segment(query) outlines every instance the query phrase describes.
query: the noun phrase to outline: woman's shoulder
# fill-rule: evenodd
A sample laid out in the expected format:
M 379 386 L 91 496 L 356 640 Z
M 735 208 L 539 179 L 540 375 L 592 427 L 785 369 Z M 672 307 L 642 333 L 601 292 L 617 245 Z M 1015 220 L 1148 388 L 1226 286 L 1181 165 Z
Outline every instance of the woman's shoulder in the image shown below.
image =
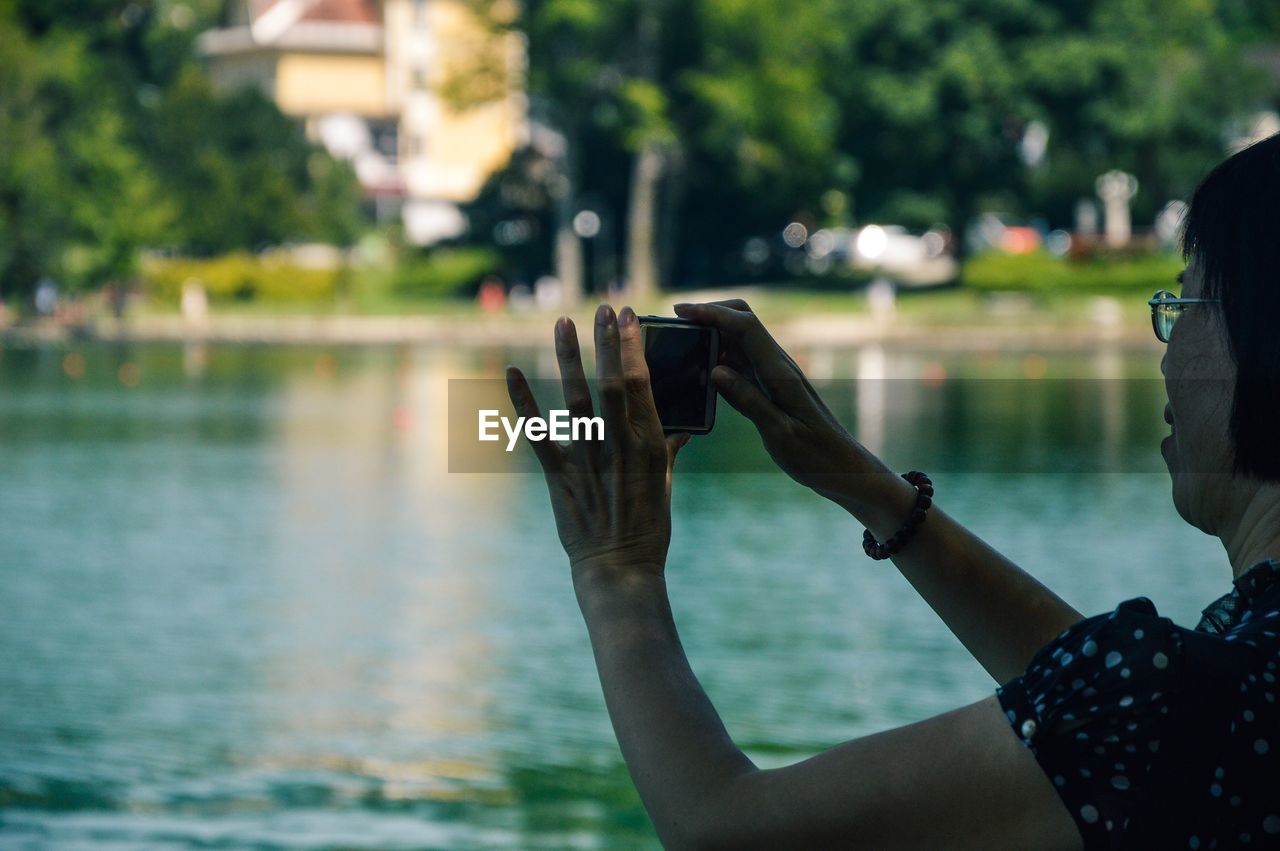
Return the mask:
M 1088 847 L 1108 847 L 1117 842 L 1159 845 L 1205 839 L 1206 824 L 1248 824 L 1259 839 L 1271 828 L 1280 829 L 1280 813 L 1271 812 L 1267 801 L 1249 799 L 1252 784 L 1280 776 L 1280 671 L 1280 604 L 1273 609 L 1251 600 L 1230 628 L 1219 634 L 1185 628 L 1160 615 L 1151 600 L 1143 597 L 1123 601 L 1113 611 L 1081 620 L 1039 650 L 1024 673 L 996 690 L 1014 731 L 1030 748 L 1075 818 Z
M 1144 596 L 1121 602 L 1113 611 L 1086 618 L 1069 627 L 1035 654 L 1025 672 L 996 690 L 1008 712 L 1016 704 L 1031 706 L 1029 730 L 1041 730 L 1056 722 L 1080 722 L 1092 715 L 1149 704 L 1157 711 L 1168 711 L 1161 699 L 1168 695 L 1180 673 L 1186 630 L 1159 614 L 1153 602 Z M 1023 734 L 1028 743 L 1033 737 Z

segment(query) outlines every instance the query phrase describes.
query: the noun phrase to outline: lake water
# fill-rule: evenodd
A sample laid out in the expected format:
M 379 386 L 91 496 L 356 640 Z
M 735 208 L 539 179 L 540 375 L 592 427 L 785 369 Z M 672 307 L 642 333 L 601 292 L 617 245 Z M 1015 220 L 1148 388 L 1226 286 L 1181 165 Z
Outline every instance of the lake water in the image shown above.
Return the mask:
M 540 476 L 524 473 L 450 474 L 446 430 L 449 378 L 498 376 L 508 360 L 554 375 L 549 353 L 439 349 L 80 345 L 0 349 L 0 846 L 24 848 L 656 848 L 656 841 L 616 749 Z M 1178 622 L 1193 625 L 1200 608 L 1229 589 L 1230 572 L 1218 543 L 1185 525 L 1174 512 L 1157 444 L 1165 432 L 1157 350 L 1051 354 L 870 350 L 797 352 L 798 359 L 828 387 L 833 409 L 895 467 L 933 473 L 940 503 L 1088 614 L 1144 594 Z M 738 743 L 763 767 L 796 761 L 845 740 L 985 698 L 995 685 L 888 564 L 865 559 L 856 522 L 767 467 L 752 430 L 722 403 L 717 431 L 682 452 L 668 573 L 674 611 L 692 664 Z

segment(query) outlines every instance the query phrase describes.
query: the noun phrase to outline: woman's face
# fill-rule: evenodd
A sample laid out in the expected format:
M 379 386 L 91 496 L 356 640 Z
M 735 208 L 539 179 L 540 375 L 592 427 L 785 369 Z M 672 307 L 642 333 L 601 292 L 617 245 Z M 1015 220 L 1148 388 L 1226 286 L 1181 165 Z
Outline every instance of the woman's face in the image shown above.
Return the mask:
M 1171 425 L 1170 435 L 1161 442 L 1161 451 L 1171 475 L 1175 508 L 1186 521 L 1212 535 L 1228 507 L 1233 469 L 1233 452 L 1228 431 L 1236 370 L 1230 354 L 1226 330 L 1218 304 L 1195 304 L 1186 307 L 1174 325 L 1161 366 L 1169 402 L 1164 416 Z M 1200 298 L 1203 282 L 1194 258 L 1183 275 L 1182 297 Z

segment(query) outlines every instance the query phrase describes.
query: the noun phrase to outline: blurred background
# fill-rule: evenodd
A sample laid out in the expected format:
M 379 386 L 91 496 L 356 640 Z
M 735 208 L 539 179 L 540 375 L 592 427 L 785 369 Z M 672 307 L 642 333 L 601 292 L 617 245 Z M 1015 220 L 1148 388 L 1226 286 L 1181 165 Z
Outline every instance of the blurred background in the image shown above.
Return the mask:
M 918 0 L 526 0 L 0 0 L 0 845 L 24 848 L 653 848 L 657 843 L 616 749 L 540 477 L 521 453 L 500 473 L 450 473 L 449 382 L 498 380 L 507 362 L 554 379 L 551 324 L 563 312 L 586 322 L 599 300 L 669 315 L 671 301 L 746 297 L 855 434 L 894 467 L 930 471 L 945 507 L 1088 614 L 1142 594 L 1182 624 L 1231 586 L 1221 547 L 1178 520 L 1158 450 L 1165 399 L 1146 300 L 1156 289 L 1178 290 L 1178 227 L 1196 180 L 1235 149 L 1280 130 L 1280 10 L 1246 0 L 928 1 Z M 894 571 L 862 557 L 860 526 L 770 468 L 752 429 L 722 403 L 716 430 L 681 453 L 669 578 L 676 617 L 692 663 L 737 741 L 760 766 L 789 764 L 845 740 L 984 698 L 994 685 Z

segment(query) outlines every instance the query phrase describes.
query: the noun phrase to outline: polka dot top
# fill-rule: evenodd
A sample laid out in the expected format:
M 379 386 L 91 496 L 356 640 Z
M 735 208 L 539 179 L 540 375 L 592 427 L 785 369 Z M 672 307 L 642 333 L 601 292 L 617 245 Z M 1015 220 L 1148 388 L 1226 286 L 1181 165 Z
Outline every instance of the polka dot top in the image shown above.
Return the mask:
M 1195 849 L 1280 848 L 1280 614 L 1280 561 L 1258 563 L 1235 580 L 1233 591 L 1209 606 L 1194 631 L 1171 623 L 1145 596 L 1123 602 L 1111 613 L 1090 617 L 1072 626 L 1038 652 L 1026 672 L 996 690 L 1013 730 L 1031 750 L 1077 824 L 1086 849 Z

